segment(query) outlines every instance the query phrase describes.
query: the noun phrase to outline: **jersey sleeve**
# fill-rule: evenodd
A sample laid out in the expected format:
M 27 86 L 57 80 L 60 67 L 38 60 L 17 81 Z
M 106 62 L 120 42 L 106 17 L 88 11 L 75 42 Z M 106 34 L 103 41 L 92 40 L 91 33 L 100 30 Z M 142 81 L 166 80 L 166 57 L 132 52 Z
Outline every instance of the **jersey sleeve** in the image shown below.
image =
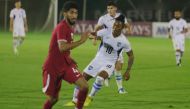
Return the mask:
M 22 14 L 23 16 L 23 18 L 26 18 L 26 13 L 24 9 Z
M 12 9 L 10 13 L 10 18 L 13 18 L 14 16 L 14 11 Z
M 59 25 L 56 30 L 57 35 L 57 39 L 58 41 L 62 41 L 67 42 L 66 36 L 66 32 L 64 28 L 64 26 L 61 26 Z
M 101 26 L 104 25 L 104 20 L 103 16 L 101 16 L 98 21 L 98 24 L 96 24 Z
M 100 38 L 104 37 L 104 35 L 106 31 L 106 29 L 101 29 L 103 30 L 99 30 L 97 33 L 97 37 L 102 37 Z
M 125 43 L 123 49 L 124 52 L 128 52 L 132 50 L 131 46 L 128 40 L 126 38 Z

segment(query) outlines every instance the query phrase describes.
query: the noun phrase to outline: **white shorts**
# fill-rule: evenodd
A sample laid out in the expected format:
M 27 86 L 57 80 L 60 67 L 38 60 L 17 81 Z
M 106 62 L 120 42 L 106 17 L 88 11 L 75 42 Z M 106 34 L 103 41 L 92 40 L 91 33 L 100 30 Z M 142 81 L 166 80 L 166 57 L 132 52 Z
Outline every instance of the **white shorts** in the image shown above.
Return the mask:
M 104 61 L 97 58 L 94 58 L 90 63 L 84 70 L 85 73 L 93 77 L 95 77 L 102 71 L 106 71 L 108 73 L 109 77 L 111 77 L 114 71 L 115 67 L 115 61 L 113 62 L 104 60 Z
M 184 51 L 185 49 L 185 40 L 184 36 L 180 35 L 179 36 L 173 37 L 172 42 L 173 40 L 173 46 L 175 50 L 179 50 Z
M 25 37 L 25 29 L 23 28 L 14 28 L 13 31 L 13 37 Z

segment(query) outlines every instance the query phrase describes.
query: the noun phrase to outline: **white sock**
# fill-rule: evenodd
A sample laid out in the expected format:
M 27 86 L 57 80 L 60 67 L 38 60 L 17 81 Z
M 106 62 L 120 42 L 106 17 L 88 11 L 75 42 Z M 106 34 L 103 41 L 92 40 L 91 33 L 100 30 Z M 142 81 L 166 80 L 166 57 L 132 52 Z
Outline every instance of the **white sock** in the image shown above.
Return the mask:
M 73 93 L 73 97 L 72 101 L 76 103 L 77 103 L 77 100 L 79 99 L 77 99 L 79 91 L 79 87 L 77 86 L 76 86 Z
M 176 52 L 176 63 L 178 64 L 180 61 L 181 57 L 181 53 L 177 51 Z
M 118 88 L 118 90 L 122 88 L 123 88 L 122 83 L 122 75 L 120 71 L 116 71 L 116 69 L 114 72 L 116 81 Z
M 100 90 L 104 82 L 104 78 L 103 78 L 99 76 L 97 76 L 95 82 L 94 81 L 93 86 L 89 95 L 90 97 L 94 97 L 96 93 Z

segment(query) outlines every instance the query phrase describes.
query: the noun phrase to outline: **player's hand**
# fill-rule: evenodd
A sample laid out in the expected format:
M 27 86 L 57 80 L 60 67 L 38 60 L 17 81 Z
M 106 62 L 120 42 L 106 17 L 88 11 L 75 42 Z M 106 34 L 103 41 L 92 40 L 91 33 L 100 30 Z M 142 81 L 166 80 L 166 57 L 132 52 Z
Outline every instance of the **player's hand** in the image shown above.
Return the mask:
M 84 32 L 81 36 L 80 42 L 83 43 L 87 40 L 90 34 L 89 32 Z
M 127 72 L 125 72 L 123 76 L 124 80 L 128 81 L 130 78 L 130 74 L 127 70 Z

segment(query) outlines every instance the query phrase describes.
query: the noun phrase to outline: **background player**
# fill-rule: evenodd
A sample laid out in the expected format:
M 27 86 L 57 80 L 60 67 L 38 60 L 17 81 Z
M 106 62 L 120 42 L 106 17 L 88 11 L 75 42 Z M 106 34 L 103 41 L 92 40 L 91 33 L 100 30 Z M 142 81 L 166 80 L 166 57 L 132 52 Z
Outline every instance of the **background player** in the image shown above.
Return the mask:
M 117 61 L 119 53 L 124 49 L 126 51 L 129 58 L 128 62 L 128 66 L 126 71 L 124 75 L 123 75 L 126 81 L 127 80 L 129 79 L 130 70 L 132 66 L 134 59 L 133 52 L 129 43 L 127 39 L 121 32 L 124 27 L 124 22 L 125 16 L 121 15 L 118 17 L 117 17 L 113 26 L 113 31 L 108 30 L 110 29 L 105 29 L 98 31 L 96 36 L 97 36 L 102 39 L 102 42 L 98 52 L 97 52 L 96 56 L 91 62 L 84 70 L 84 72 L 83 74 L 85 78 L 87 81 L 94 77 L 96 77 L 96 79 L 94 83 L 91 91 L 85 103 L 85 106 L 88 106 L 92 100 L 92 99 L 95 95 L 101 88 L 103 84 L 104 80 L 111 76 L 114 70 L 115 66 L 115 62 Z M 74 92 L 73 101 L 74 103 L 77 102 L 78 97 L 77 96 L 76 97 L 78 88 L 75 88 Z M 72 106 L 72 103 L 70 102 L 65 106 Z
M 169 24 L 168 30 L 169 32 L 169 38 L 172 38 L 173 46 L 175 50 L 176 54 L 175 52 L 176 56 L 176 62 L 177 66 L 181 66 L 181 59 L 183 55 L 185 48 L 185 33 L 187 33 L 188 32 L 187 23 L 182 17 L 181 19 L 181 11 L 177 10 L 174 12 L 174 16 L 175 18 L 170 21 Z
M 25 10 L 22 8 L 21 7 L 21 1 L 19 0 L 15 0 L 15 8 L 11 10 L 10 15 L 10 31 L 13 32 L 13 49 L 15 54 L 18 54 L 18 48 L 17 50 L 18 46 L 20 46 L 22 44 L 25 38 L 25 32 L 29 31 L 28 30 L 28 27 L 27 22 Z
M 73 37 L 73 25 L 75 24 L 78 14 L 78 7 L 76 3 L 74 2 L 69 1 L 65 3 L 63 8 L 64 20 L 59 23 L 53 32 L 50 44 L 48 56 L 43 66 L 43 92 L 47 95 L 47 99 L 44 105 L 43 109 L 52 109 L 53 105 L 57 102 L 59 93 L 61 86 L 62 80 L 64 80 L 70 83 L 74 83 L 75 84 L 79 87 L 78 100 L 77 104 L 75 109 L 82 109 L 85 100 L 88 92 L 88 85 L 86 81 L 77 69 L 77 66 L 73 59 L 70 56 L 70 50 L 71 50 L 77 47 L 82 44 L 86 41 L 88 37 L 88 33 L 84 33 L 81 37 L 82 38 L 78 41 L 73 42 L 72 35 Z
M 98 23 L 95 28 L 95 32 L 96 32 L 101 29 L 106 28 L 110 29 L 110 32 L 112 28 L 116 17 L 117 17 L 121 14 L 117 12 L 118 8 L 117 10 L 117 4 L 112 1 L 109 1 L 107 4 L 107 11 L 108 13 L 104 15 L 99 18 Z M 119 57 L 116 63 L 114 73 L 116 81 L 118 88 L 118 93 L 122 94 L 126 93 L 125 89 L 123 88 L 122 81 L 122 76 L 121 72 L 123 64 L 123 58 L 122 51 L 119 55 Z M 130 26 L 127 21 L 126 17 L 125 19 L 125 27 L 128 33 L 130 34 L 131 32 Z M 106 78 L 105 83 L 108 84 L 108 79 L 107 80 Z M 96 40 L 94 40 L 94 45 L 96 44 Z

